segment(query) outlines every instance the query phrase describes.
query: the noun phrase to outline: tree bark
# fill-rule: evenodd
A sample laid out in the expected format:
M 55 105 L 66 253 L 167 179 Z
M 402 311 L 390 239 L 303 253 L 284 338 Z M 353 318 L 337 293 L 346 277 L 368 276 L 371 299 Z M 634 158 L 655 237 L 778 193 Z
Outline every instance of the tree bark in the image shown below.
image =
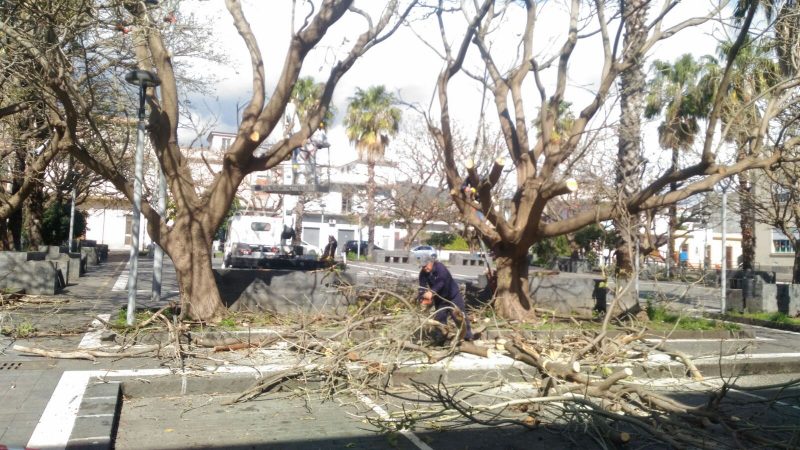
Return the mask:
M 640 173 L 642 165 L 641 152 L 641 120 L 644 104 L 645 76 L 643 68 L 644 60 L 642 50 L 647 38 L 647 28 L 645 24 L 649 2 L 641 0 L 619 1 L 625 28 L 623 43 L 625 50 L 624 61 L 631 65 L 620 73 L 621 98 L 620 102 L 621 112 L 619 131 L 617 181 L 620 188 L 619 197 L 620 208 L 625 208 L 629 199 L 640 190 Z M 637 214 L 629 214 L 625 217 L 624 211 L 621 220 L 615 220 L 614 224 L 621 238 L 616 251 L 617 263 L 617 292 L 638 300 L 638 294 L 630 280 L 635 275 L 632 266 L 633 258 L 638 256 L 635 239 L 639 231 L 639 219 Z M 620 290 L 619 285 L 626 285 L 626 289 Z M 630 304 L 626 301 L 622 304 Z
M 742 249 L 742 270 L 754 270 L 755 250 L 755 236 L 754 232 L 755 222 L 755 210 L 751 193 L 749 176 L 747 172 L 743 172 L 738 175 L 739 179 L 740 217 L 740 223 L 742 239 L 741 243 Z
M 294 227 L 295 235 L 292 241 L 292 245 L 300 245 L 302 238 L 302 229 L 303 217 L 305 213 L 305 205 L 308 200 L 307 195 L 300 195 L 297 200 L 294 210 L 295 220 Z
M 665 263 L 667 268 L 667 272 L 672 276 L 672 270 L 674 266 L 675 244 L 675 234 L 677 227 L 677 205 L 673 205 L 669 207 L 668 228 L 669 237 L 668 238 L 668 254 Z M 672 150 L 672 171 L 674 172 L 678 170 L 679 158 L 679 150 L 676 148 Z M 672 182 L 670 185 L 670 191 L 673 192 L 677 190 L 678 186 L 676 182 Z
M 35 248 L 43 244 L 42 225 L 43 218 L 42 213 L 45 209 L 44 193 L 42 191 L 41 186 L 37 185 L 30 194 L 25 205 L 27 209 L 25 216 L 26 220 L 26 227 L 28 240 L 27 244 L 27 248 Z
M 226 310 L 221 298 L 216 282 L 211 262 L 211 236 L 204 230 L 202 221 L 193 221 L 188 225 L 177 224 L 165 241 L 167 252 L 172 259 L 175 268 L 180 291 L 180 295 L 182 307 L 181 316 L 209 322 L 214 322 L 221 318 Z
M 505 251 L 501 249 L 495 251 L 494 259 L 497 281 L 494 304 L 496 313 L 504 319 L 525 321 L 535 318 L 535 312 L 530 294 L 529 275 L 529 268 L 526 253 L 519 253 L 513 250 Z
M 800 284 L 800 249 L 797 244 L 794 247 L 795 252 L 794 252 L 792 284 Z

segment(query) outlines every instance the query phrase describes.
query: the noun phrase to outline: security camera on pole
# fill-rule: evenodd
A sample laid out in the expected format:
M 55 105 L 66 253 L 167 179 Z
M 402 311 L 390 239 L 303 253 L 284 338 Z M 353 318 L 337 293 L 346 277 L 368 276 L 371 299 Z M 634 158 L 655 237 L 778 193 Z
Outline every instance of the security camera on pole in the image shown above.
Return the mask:
M 128 288 L 127 325 L 132 326 L 135 320 L 135 307 L 137 287 L 140 215 L 140 206 L 142 197 L 143 175 L 143 160 L 145 133 L 145 111 L 146 89 L 160 85 L 160 79 L 152 72 L 144 70 L 132 70 L 125 75 L 125 80 L 129 83 L 139 86 L 139 101 L 137 142 L 135 158 L 134 189 L 132 207 L 130 268 Z

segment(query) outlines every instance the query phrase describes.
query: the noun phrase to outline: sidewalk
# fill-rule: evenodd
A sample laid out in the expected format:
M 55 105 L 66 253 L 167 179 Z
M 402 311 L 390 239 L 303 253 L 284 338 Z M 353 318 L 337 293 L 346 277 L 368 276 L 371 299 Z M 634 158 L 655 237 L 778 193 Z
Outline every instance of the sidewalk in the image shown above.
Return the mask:
M 213 365 L 213 373 L 202 367 L 211 365 L 198 358 L 185 367 L 165 367 L 165 359 L 153 357 L 114 359 L 102 358 L 96 361 L 53 359 L 24 355 L 12 350 L 13 344 L 69 351 L 105 344 L 100 333 L 91 330 L 94 317 L 99 314 L 115 315 L 127 300 L 127 291 L 113 289 L 120 275 L 124 275 L 125 260 L 117 258 L 94 269 L 56 298 L 70 301 L 54 305 L 31 305 L 11 311 L 2 310 L 2 325 L 28 320 L 38 331 L 61 330 L 61 334 L 14 340 L 3 335 L 0 340 L 0 404 L 7 406 L 0 410 L 0 448 L 110 448 L 121 405 L 121 393 L 137 398 L 161 396 L 241 392 L 250 387 L 257 376 L 280 372 L 296 362 L 297 354 L 277 345 L 262 352 L 252 352 L 258 357 L 244 357 L 244 353 L 231 352 L 218 358 L 232 358 L 229 364 Z M 666 343 L 666 350 L 689 352 L 705 356 L 695 361 L 699 370 L 707 377 L 753 374 L 800 373 L 800 334 L 746 326 L 744 330 L 752 334 L 723 338 L 719 335 L 679 333 Z M 394 372 L 392 383 L 401 383 L 412 379 L 435 383 L 442 377 L 449 382 L 481 380 L 500 373 L 512 380 L 523 380 L 521 368 L 532 374 L 535 370 L 498 353 L 487 358 L 463 354 L 435 364 L 409 365 Z M 686 369 L 683 364 L 655 356 L 639 365 L 632 362 L 608 367 L 613 371 L 626 367 L 633 368 L 636 376 L 655 378 L 685 377 Z M 143 259 L 141 270 L 142 280 L 149 276 L 149 260 Z M 143 290 L 137 296 L 144 302 L 150 294 Z M 490 329 L 484 336 L 491 340 L 498 334 Z M 251 329 L 251 338 L 256 339 L 258 331 Z M 560 338 L 549 332 L 551 339 Z

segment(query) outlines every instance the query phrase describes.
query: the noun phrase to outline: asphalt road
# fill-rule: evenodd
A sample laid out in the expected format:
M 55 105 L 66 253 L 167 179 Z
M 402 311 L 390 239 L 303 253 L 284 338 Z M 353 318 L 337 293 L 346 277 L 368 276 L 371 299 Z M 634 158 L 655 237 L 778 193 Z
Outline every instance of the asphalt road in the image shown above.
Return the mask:
M 420 408 L 419 398 L 402 400 L 370 392 L 355 397 L 351 392 L 334 401 L 302 390 L 270 394 L 252 402 L 230 406 L 221 404 L 230 395 L 215 395 L 213 387 L 206 392 L 176 397 L 152 396 L 127 396 L 122 405 L 116 448 L 386 448 L 458 449 L 465 448 L 528 448 L 532 445 L 555 448 L 588 448 L 597 446 L 577 422 L 530 431 L 517 426 L 487 427 L 457 419 L 440 423 L 418 420 L 406 432 L 385 434 L 373 421 L 384 414 Z M 115 369 L 146 369 L 163 365 L 156 359 L 128 359 L 99 364 L 85 361 L 63 360 L 56 361 L 16 355 L 10 348 L 12 344 L 36 345 L 67 350 L 83 347 L 88 343 L 90 322 L 96 314 L 115 314 L 127 301 L 127 272 L 124 257 L 94 269 L 90 275 L 63 292 L 71 301 L 55 307 L 28 307 L 2 313 L 4 322 L 29 320 L 40 330 L 54 328 L 75 330 L 64 335 L 16 341 L 1 337 L 0 363 L 19 361 L 23 364 L 14 372 L 0 370 L 0 404 L 16 406 L 0 411 L 0 445 L 23 448 L 28 441 L 44 408 L 57 394 L 56 384 L 64 371 L 103 370 L 108 364 Z M 778 384 L 800 377 L 799 370 L 785 375 L 763 375 L 725 380 L 710 377 L 701 383 L 658 381 L 653 388 L 688 403 L 700 405 L 726 380 L 738 386 L 730 390 L 725 405 L 744 419 L 753 420 L 762 426 L 795 425 L 800 422 L 800 391 L 796 385 L 753 390 L 752 386 Z M 796 361 L 800 358 L 800 334 L 756 328 L 755 339 L 725 340 L 688 339 L 667 341 L 669 348 L 720 360 L 767 357 Z M 715 309 L 715 289 L 667 283 L 650 284 L 642 282 L 642 291 L 674 301 L 674 307 L 688 311 Z M 152 259 L 142 258 L 138 280 L 137 303 L 141 306 L 156 306 L 177 297 L 177 282 L 169 260 L 165 264 L 163 300 L 151 300 Z M 418 269 L 413 266 L 355 263 L 347 269 L 364 274 L 402 275 L 415 278 Z M 452 267 L 451 271 L 462 280 L 473 279 L 484 269 L 478 267 Z M 502 398 L 520 398 L 522 391 L 502 394 Z M 649 447 L 647 437 L 641 437 L 636 447 Z M 137 372 L 131 372 L 133 379 L 146 383 Z

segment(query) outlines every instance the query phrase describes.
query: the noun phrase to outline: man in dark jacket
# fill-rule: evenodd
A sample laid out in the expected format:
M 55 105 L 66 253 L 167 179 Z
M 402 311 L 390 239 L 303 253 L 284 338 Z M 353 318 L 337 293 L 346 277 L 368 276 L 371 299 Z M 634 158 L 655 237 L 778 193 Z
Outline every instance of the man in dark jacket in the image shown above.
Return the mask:
M 321 258 L 323 260 L 334 260 L 337 247 L 337 242 L 333 235 L 329 235 L 328 244 L 325 246 L 323 254 Z
M 418 299 L 424 306 L 433 303 L 435 310 L 434 319 L 443 324 L 447 323 L 448 317 L 452 317 L 457 326 L 463 325 L 465 329 L 463 336 L 465 340 L 472 340 L 473 336 L 466 313 L 464 300 L 457 285 L 448 269 L 441 263 L 426 255 L 420 261 L 421 269 L 419 275 L 419 290 Z

